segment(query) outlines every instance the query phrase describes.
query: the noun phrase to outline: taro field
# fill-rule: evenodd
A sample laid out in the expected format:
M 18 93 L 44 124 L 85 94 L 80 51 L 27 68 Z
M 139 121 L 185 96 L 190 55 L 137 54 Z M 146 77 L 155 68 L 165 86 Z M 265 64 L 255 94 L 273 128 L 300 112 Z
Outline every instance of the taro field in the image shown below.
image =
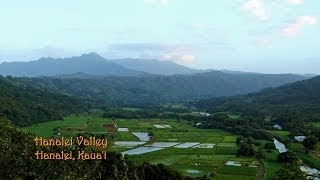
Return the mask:
M 107 150 L 119 152 L 126 156 L 137 164 L 147 162 L 155 164 L 160 163 L 164 164 L 188 176 L 201 176 L 205 175 L 214 179 L 241 179 L 245 180 L 256 179 L 259 166 L 254 158 L 239 158 L 235 156 L 238 148 L 235 143 L 236 141 L 236 136 L 224 131 L 213 129 L 200 129 L 195 127 L 189 122 L 185 121 L 177 122 L 177 120 L 167 119 L 117 119 L 101 118 L 85 115 L 81 116 L 71 116 L 67 117 L 62 120 L 40 123 L 24 128 L 21 130 L 34 132 L 38 136 L 46 137 L 61 136 L 68 137 L 83 133 L 89 135 L 113 134 Z

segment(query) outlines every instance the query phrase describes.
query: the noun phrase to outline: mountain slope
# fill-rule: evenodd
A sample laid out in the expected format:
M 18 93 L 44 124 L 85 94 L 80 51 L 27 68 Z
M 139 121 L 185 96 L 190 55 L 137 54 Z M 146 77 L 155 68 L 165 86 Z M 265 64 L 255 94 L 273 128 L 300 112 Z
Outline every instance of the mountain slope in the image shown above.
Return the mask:
M 313 78 L 281 86 L 282 87 L 272 88 L 266 89 L 257 93 L 252 93 L 247 95 L 227 98 L 215 98 L 206 100 L 202 100 L 196 105 L 200 108 L 206 109 L 213 112 L 229 110 L 227 111 L 233 111 L 244 114 L 244 113 L 249 114 L 247 113 L 254 114 L 264 116 L 268 116 L 273 117 L 281 122 L 297 120 L 308 121 L 320 121 L 320 76 L 318 76 Z
M 67 58 L 63 59 L 43 58 L 36 61 L 26 62 L 18 62 L 4 63 L 0 64 L 0 75 L 23 76 L 29 77 L 42 76 L 52 76 L 64 74 L 83 73 L 94 75 L 105 75 L 126 76 L 139 75 L 144 73 L 129 69 L 126 68 L 107 60 L 95 53 L 88 54 L 84 54 L 78 57 Z
M 15 124 L 20 125 L 27 125 L 36 122 L 40 122 L 59 119 L 66 115 L 85 111 L 86 108 L 81 101 L 66 95 L 52 91 L 48 89 L 44 88 L 37 88 L 31 83 L 21 78 L 5 78 L 0 76 L 0 114 L 4 114 L 8 119 L 12 120 Z
M 267 87 L 273 87 L 303 79 L 304 77 L 293 75 L 278 75 L 256 74 L 251 74 L 235 75 L 214 71 L 212 72 L 189 75 L 157 76 L 158 75 L 135 77 L 103 77 L 91 79 L 77 79 L 37 78 L 31 80 L 35 82 L 76 96 L 88 98 L 107 104 L 136 105 L 147 104 L 156 104 L 164 102 L 176 102 L 174 101 L 184 102 L 213 97 L 226 96 L 230 96 L 240 94 L 245 94 L 251 92 L 255 92 Z
M 149 59 L 118 59 L 116 60 L 112 60 L 112 62 L 116 63 L 124 67 L 138 71 L 142 71 L 151 74 L 165 75 L 184 74 L 191 74 L 200 73 L 204 71 L 202 70 L 198 70 L 189 68 L 169 61 L 164 61 Z

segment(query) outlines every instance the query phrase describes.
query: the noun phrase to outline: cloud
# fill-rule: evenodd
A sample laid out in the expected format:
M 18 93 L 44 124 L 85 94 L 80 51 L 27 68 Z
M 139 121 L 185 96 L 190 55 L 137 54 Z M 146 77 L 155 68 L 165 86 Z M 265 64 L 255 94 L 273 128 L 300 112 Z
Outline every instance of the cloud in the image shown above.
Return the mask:
M 261 21 L 264 21 L 269 20 L 269 15 L 266 7 L 262 0 L 249 0 L 242 4 L 241 9 L 248 12 L 253 15 Z
M 185 63 L 190 63 L 194 61 L 195 57 L 194 55 L 190 54 L 186 54 L 182 56 L 181 56 L 180 60 Z
M 304 3 L 303 2 L 303 0 L 285 0 L 285 2 L 291 4 L 296 5 Z
M 176 62 L 183 63 L 191 63 L 195 60 L 195 55 L 193 55 L 191 46 L 187 44 L 171 44 L 151 43 L 125 43 L 121 44 L 113 44 L 108 46 L 108 51 L 121 53 L 122 54 L 126 54 L 131 57 L 134 56 L 138 58 L 148 58 L 157 59 Z
M 195 56 L 193 54 L 189 54 L 185 52 L 181 51 L 171 50 L 173 51 L 166 52 L 161 55 L 161 59 L 168 61 L 179 62 L 179 63 L 188 64 L 192 63 L 195 59 Z
M 300 16 L 295 20 L 291 22 L 290 22 L 285 26 L 281 29 L 281 35 L 285 37 L 293 37 L 297 35 L 305 26 L 309 25 L 313 25 L 317 24 L 317 17 L 313 16 Z

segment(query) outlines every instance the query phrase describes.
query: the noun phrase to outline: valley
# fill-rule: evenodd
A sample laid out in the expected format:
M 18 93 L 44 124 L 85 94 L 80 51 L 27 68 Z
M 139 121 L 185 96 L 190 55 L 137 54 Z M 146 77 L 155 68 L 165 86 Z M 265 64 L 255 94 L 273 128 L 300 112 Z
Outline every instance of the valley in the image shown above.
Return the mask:
M 231 1 L 197 0 L 178 1 L 174 0 L 63 1 L 32 1 L 0 1 L 1 12 L 0 47 L 0 180 L 197 180 L 320 180 L 320 57 L 319 52 L 320 40 L 320 5 L 319 1 L 295 0 L 235 0 Z
M 279 153 L 278 149 L 265 149 L 264 146 L 268 141 L 264 140 L 255 140 L 254 150 L 263 149 L 264 153 L 263 158 L 239 156 L 238 154 L 237 135 L 218 129 L 201 129 L 195 126 L 197 121 L 189 120 L 181 120 L 169 118 L 102 118 L 102 110 L 93 110 L 94 113 L 68 116 L 61 120 L 35 124 L 27 127 L 21 128 L 22 131 L 35 133 L 37 136 L 50 137 L 75 137 L 79 135 L 102 137 L 108 138 L 108 152 L 116 152 L 121 153 L 134 162 L 142 165 L 145 161 L 154 164 L 163 164 L 187 176 L 195 177 L 204 176 L 214 179 L 233 179 L 233 178 L 246 180 L 253 179 L 273 179 L 274 173 L 283 166 L 276 160 Z M 317 161 L 317 159 L 312 158 L 312 153 L 320 154 L 320 148 L 306 156 L 303 152 L 300 154 L 300 143 L 290 143 L 288 146 L 289 150 L 297 153 L 304 162 Z M 271 133 L 280 138 L 281 141 L 285 141 L 289 138 L 287 131 L 272 130 Z M 239 116 L 231 115 L 232 119 Z M 132 111 L 141 109 L 129 109 Z M 199 120 L 204 117 L 198 116 Z

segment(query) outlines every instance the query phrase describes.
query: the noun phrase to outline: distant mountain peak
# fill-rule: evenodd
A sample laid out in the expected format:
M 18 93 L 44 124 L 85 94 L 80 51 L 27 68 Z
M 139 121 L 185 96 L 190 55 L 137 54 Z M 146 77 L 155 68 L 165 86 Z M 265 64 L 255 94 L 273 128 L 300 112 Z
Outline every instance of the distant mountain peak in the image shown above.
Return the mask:
M 89 52 L 91 53 L 85 53 L 80 56 L 81 59 L 81 57 L 84 58 L 100 58 L 105 59 L 103 57 L 98 54 L 94 52 Z
M 71 58 L 74 59 L 75 59 L 83 61 L 108 61 L 105 58 L 94 52 L 90 52 L 92 53 L 82 54 L 83 55 L 76 57 Z
M 96 53 L 92 52 L 93 53 L 83 54 L 80 56 L 76 56 L 68 58 L 60 58 L 56 59 L 43 57 L 38 60 L 30 62 L 14 62 L 0 65 L 0 74 L 4 75 L 21 76 L 52 76 L 66 74 L 73 74 L 79 72 L 94 75 L 103 75 L 126 76 L 132 76 L 144 74 L 146 73 L 141 72 L 127 68 L 107 60 L 102 57 Z

